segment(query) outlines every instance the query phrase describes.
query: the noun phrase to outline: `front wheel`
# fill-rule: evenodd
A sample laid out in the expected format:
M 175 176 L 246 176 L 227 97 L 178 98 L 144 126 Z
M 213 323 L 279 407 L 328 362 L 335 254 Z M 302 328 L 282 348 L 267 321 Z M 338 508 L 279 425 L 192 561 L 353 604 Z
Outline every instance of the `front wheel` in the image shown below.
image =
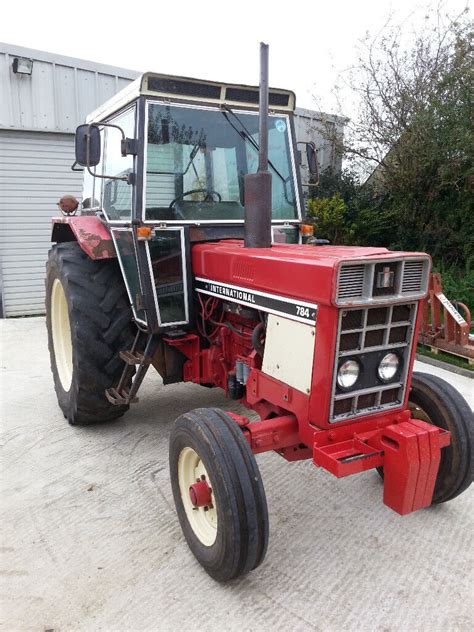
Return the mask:
M 175 424 L 170 437 L 170 472 L 173 494 L 180 524 L 187 542 L 194 556 L 209 574 L 218 581 L 226 581 L 244 574 L 257 567 L 264 559 L 268 542 L 268 513 L 264 489 L 256 461 L 239 427 L 228 415 L 217 409 L 196 409 L 179 417 Z

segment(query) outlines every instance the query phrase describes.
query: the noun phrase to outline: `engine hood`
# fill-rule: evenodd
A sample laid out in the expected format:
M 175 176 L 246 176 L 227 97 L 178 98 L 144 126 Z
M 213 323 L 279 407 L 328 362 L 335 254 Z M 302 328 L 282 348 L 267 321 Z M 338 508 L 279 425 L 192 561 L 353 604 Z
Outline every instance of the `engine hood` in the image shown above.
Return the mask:
M 195 244 L 192 249 L 192 269 L 195 277 L 227 284 L 237 287 L 271 293 L 312 303 L 332 304 L 339 266 L 343 263 L 354 262 L 396 260 L 414 257 L 427 257 L 422 253 L 394 252 L 384 248 L 341 246 L 319 246 L 284 244 L 275 244 L 271 248 L 259 249 L 244 248 L 242 240 L 228 240 L 215 243 Z

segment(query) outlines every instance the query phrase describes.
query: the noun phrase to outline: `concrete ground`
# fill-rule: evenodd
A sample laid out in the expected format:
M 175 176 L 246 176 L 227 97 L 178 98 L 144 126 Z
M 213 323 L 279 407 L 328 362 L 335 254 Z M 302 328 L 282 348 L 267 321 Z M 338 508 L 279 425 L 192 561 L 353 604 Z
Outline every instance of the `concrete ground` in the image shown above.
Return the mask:
M 1 519 L 1 574 L 3 603 L 1 613 L 4 630 L 105 630 L 109 631 L 194 630 L 236 631 L 323 630 L 411 630 L 472 630 L 472 536 L 474 495 L 471 489 L 454 501 L 401 518 L 382 504 L 382 485 L 374 471 L 340 480 L 306 462 L 289 464 L 273 453 L 258 457 L 267 493 L 271 524 L 270 544 L 265 562 L 259 569 L 228 585 L 216 585 L 194 560 L 185 543 L 174 510 L 168 471 L 168 437 L 172 422 L 182 412 L 198 406 L 227 406 L 220 392 L 188 384 L 162 387 L 156 374 L 146 379 L 139 403 L 117 423 L 90 428 L 70 428 L 58 409 L 49 368 L 44 318 L 2 321 L 2 355 L 1 368 L 3 449 Z M 418 369 L 440 373 L 474 401 L 473 380 L 418 364 Z

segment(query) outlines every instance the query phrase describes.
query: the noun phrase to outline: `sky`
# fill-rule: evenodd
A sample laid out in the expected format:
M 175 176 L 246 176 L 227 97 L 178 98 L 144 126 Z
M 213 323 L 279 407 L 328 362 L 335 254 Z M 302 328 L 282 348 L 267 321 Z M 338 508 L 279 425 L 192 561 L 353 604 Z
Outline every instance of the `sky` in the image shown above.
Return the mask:
M 270 44 L 270 86 L 293 90 L 297 94 L 297 106 L 354 116 L 353 106 L 348 103 L 338 109 L 332 90 L 339 75 L 355 61 L 358 42 L 368 33 L 378 33 L 391 15 L 395 22 L 403 22 L 407 34 L 414 34 L 420 29 L 426 15 L 436 10 L 438 1 L 396 0 L 324 0 L 279 2 L 258 0 L 200 0 L 157 0 L 146 2 L 142 0 L 84 0 L 73 2 L 53 0 L 22 0 L 2 3 L 0 26 L 0 41 L 59 54 L 141 71 L 149 71 L 214 80 L 257 85 L 259 74 L 259 41 Z M 466 5 L 466 0 L 444 0 L 441 5 L 450 13 L 460 12 Z

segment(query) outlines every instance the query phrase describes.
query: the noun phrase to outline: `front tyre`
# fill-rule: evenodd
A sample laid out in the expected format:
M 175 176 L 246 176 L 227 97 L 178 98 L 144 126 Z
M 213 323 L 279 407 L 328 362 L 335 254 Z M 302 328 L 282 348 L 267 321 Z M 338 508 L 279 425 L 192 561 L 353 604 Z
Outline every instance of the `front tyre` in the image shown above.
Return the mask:
M 189 547 L 198 561 L 215 580 L 223 582 L 245 574 L 259 565 L 263 560 L 267 549 L 269 525 L 265 493 L 256 461 L 239 427 L 228 415 L 217 409 L 196 409 L 179 417 L 173 428 L 170 439 L 170 472 L 173 494 L 180 524 Z
M 54 245 L 49 253 L 46 274 L 46 318 L 51 365 L 58 402 L 64 415 L 72 425 L 84 425 L 112 420 L 124 414 L 129 406 L 115 406 L 109 403 L 105 395 L 105 389 L 117 384 L 122 373 L 123 363 L 119 356 L 119 351 L 127 349 L 132 345 L 134 334 L 131 312 L 120 270 L 115 260 L 93 261 L 81 249 L 77 242 L 67 242 Z

